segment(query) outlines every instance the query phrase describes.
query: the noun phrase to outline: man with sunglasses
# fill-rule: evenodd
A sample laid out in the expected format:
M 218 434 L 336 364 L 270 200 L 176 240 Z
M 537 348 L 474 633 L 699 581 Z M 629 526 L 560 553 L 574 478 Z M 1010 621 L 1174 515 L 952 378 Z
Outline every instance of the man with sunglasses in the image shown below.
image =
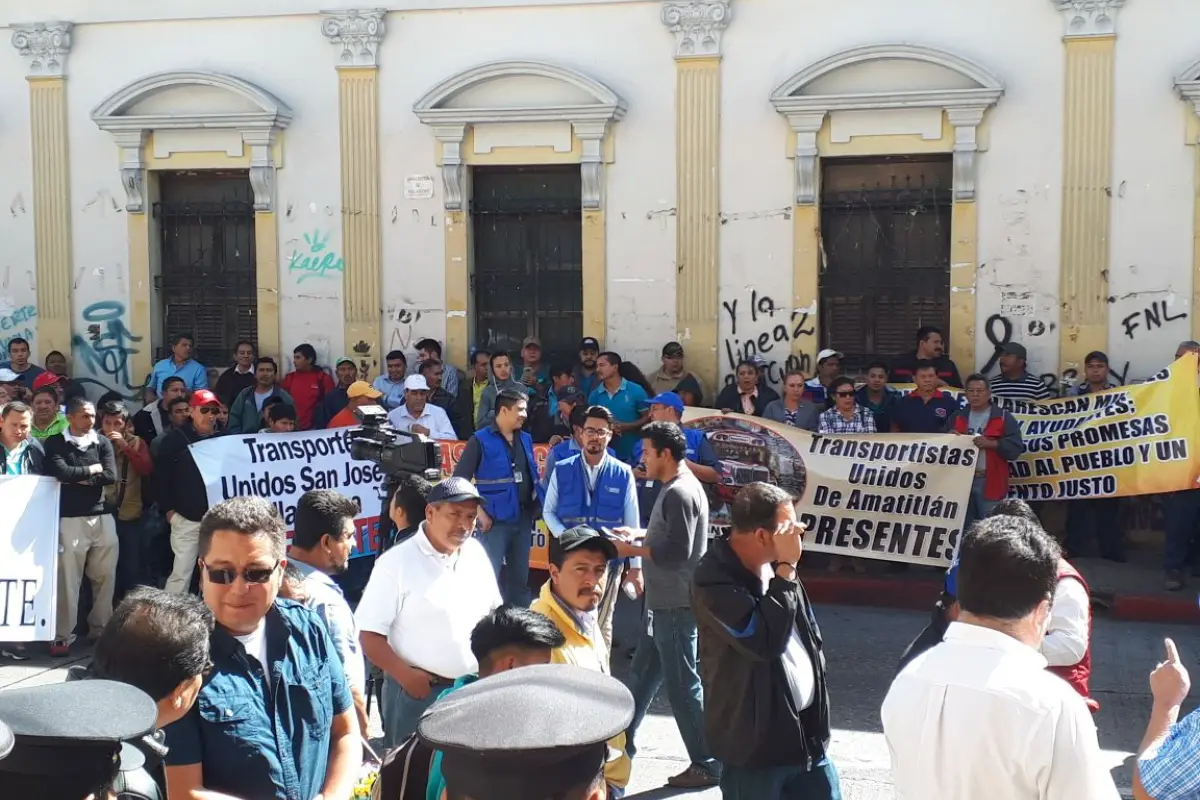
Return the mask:
M 199 531 L 198 550 L 202 597 L 217 621 L 211 639 L 212 669 L 192 710 L 166 729 L 168 790 L 171 797 L 233 797 L 260 800 L 304 798 L 349 799 L 363 758 L 358 721 L 337 649 L 319 615 L 299 603 L 278 597 L 287 561 L 285 524 L 275 508 L 264 498 L 238 497 L 217 505 L 204 515 Z
M 190 445 L 220 435 L 215 426 L 221 405 L 215 394 L 207 389 L 199 389 L 193 392 L 189 400 L 189 417 L 182 425 L 164 434 L 157 457 L 155 474 L 158 480 L 156 497 L 170 528 L 171 548 L 174 554 L 174 566 L 164 588 L 169 592 L 180 593 L 188 591 L 195 567 L 201 521 L 208 509 L 207 493 L 203 479 L 190 451 Z

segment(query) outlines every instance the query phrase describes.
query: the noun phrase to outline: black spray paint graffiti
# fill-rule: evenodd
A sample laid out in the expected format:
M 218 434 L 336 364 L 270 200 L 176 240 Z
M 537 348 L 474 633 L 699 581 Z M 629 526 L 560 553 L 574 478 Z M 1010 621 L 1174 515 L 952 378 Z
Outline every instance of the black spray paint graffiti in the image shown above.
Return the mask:
M 1167 301 L 1156 301 L 1146 308 L 1125 317 L 1122 321 L 1125 334 L 1129 339 L 1134 339 L 1134 332 L 1140 328 L 1149 331 L 1163 327 L 1168 323 L 1186 319 L 1188 315 L 1185 311 L 1171 317 Z M 1144 321 L 1144 325 L 1140 325 L 1139 321 Z
M 722 305 L 730 320 L 730 335 L 724 341 L 726 361 L 725 384 L 733 383 L 738 361 L 760 355 L 767 363 L 765 376 L 770 383 L 781 384 L 786 373 L 791 370 L 798 370 L 811 375 L 815 330 L 809 312 L 801 309 L 780 308 L 771 297 L 751 290 L 748 306 L 741 309 L 743 324 L 748 307 L 750 325 L 769 327 L 769 330 L 743 332 L 744 340 L 739 336 L 739 300 L 724 301 Z M 794 343 L 799 343 L 799 353 L 791 353 Z
M 1010 319 L 997 314 L 990 316 L 985 325 L 985 336 L 994 347 L 994 352 L 981 371 L 984 375 L 990 373 L 997 364 L 1006 345 L 1012 342 L 1014 327 Z M 1079 382 L 1079 371 L 1069 367 L 1060 377 L 1052 373 L 1043 373 L 1038 378 L 1049 388 L 1054 389 L 1061 382 L 1062 387 L 1072 386 Z M 1130 367 L 1130 362 L 1126 361 L 1123 370 L 1110 365 L 1110 375 L 1122 385 L 1126 382 Z M 1045 329 L 1044 324 L 1038 321 L 1029 322 L 1029 331 L 1031 335 L 1040 335 Z M 1034 325 L 1041 326 L 1038 333 L 1034 333 Z M 1053 325 L 1049 328 L 1053 330 Z

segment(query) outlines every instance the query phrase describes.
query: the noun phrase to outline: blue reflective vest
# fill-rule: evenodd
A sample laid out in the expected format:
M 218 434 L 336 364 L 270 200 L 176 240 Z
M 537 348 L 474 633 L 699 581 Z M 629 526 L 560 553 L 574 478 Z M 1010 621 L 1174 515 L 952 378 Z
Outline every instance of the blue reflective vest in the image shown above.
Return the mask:
M 686 446 L 685 459 L 699 463 L 699 452 L 702 441 L 706 438 L 706 434 L 699 429 L 683 427 L 681 429 L 685 437 Z M 635 446 L 632 463 L 636 467 L 642 463 L 644 451 L 644 440 L 639 440 Z M 702 466 L 712 466 L 711 464 Z
M 521 516 L 518 487 L 514 478 L 514 467 L 508 443 L 500 433 L 490 426 L 474 433 L 481 447 L 481 456 L 475 477 L 475 485 L 487 502 L 485 509 L 492 519 L 499 522 L 517 522 Z M 520 430 L 517 434 L 532 475 L 533 484 L 530 488 L 535 498 L 540 501 L 543 496 L 541 486 L 537 479 L 537 463 L 534 456 L 531 435 Z
M 632 472 L 629 466 L 613 457 L 608 457 L 601 463 L 597 477 L 595 491 L 589 496 L 587 479 L 582 454 L 576 453 L 555 464 L 555 473 L 558 492 L 556 514 L 560 521 L 568 528 L 584 524 L 598 530 L 602 527 L 619 527 L 623 525 L 627 491 L 632 479 Z

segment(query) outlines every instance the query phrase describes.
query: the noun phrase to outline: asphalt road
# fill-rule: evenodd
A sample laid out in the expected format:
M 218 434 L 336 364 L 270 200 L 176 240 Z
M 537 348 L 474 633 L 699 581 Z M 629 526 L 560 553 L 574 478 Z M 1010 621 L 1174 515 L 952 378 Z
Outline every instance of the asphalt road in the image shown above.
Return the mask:
M 888 754 L 879 719 L 879 709 L 900 652 L 925 624 L 926 615 L 916 612 L 828 606 L 816 609 L 826 643 L 834 726 L 832 756 L 839 770 L 845 800 L 889 800 L 895 796 L 891 785 Z M 1192 626 L 1117 622 L 1098 617 L 1093 627 L 1093 692 L 1103 707 L 1096 717 L 1101 741 L 1118 786 L 1127 791 L 1131 783 L 1131 756 L 1142 736 L 1149 708 L 1148 673 L 1161 658 L 1162 638 L 1171 636 L 1195 675 L 1200 675 L 1200 628 Z M 699 800 L 718 800 L 719 792 L 715 789 L 687 793 L 664 789 L 666 779 L 686 767 L 686 755 L 665 698 L 661 693 L 639 734 L 639 750 L 628 797 L 644 800 L 682 795 Z M 37 659 L 19 664 L 0 662 L 0 690 L 9 686 L 62 681 L 68 665 L 87 661 L 83 650 L 72 660 Z M 631 644 L 638 627 L 633 608 L 624 608 L 618 620 L 617 637 Z M 628 660 L 618 659 L 618 673 L 627 668 Z M 1200 690 L 1194 689 L 1191 701 L 1194 706 Z

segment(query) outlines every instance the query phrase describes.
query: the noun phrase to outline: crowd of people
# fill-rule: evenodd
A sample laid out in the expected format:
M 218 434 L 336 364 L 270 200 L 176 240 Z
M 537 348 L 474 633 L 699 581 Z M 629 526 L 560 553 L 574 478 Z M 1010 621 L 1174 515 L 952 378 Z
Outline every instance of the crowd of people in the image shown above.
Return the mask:
M 43 372 L 9 348 L 16 380 L 0 381 L 3 475 L 47 475 L 60 481 L 58 603 L 53 655 L 66 655 L 79 634 L 97 642 L 86 685 L 130 684 L 148 696 L 156 711 L 92 737 L 92 745 L 134 743 L 142 760 L 108 757 L 112 776 L 56 774 L 64 797 L 99 796 L 143 770 L 164 797 L 348 799 L 360 784 L 370 701 L 378 685 L 384 744 L 374 794 L 381 798 L 618 798 L 636 766 L 638 730 L 656 693 L 664 685 L 690 764 L 667 782 L 674 788 L 720 787 L 725 798 L 840 798 L 838 774 L 828 749 L 833 722 L 820 629 L 797 572 L 804 543 L 793 497 L 776 485 L 743 486 L 730 506 L 730 532 L 710 541 L 708 484 L 720 482 L 717 458 L 704 434 L 681 426 L 684 409 L 707 400 L 678 343 L 663 347 L 661 369 L 650 378 L 588 337 L 571 367 L 546 367 L 536 338 L 523 342 L 520 378 L 507 352 L 475 352 L 469 375 L 443 364 L 439 342 L 421 341 L 415 372 L 401 352 L 386 355 L 386 373 L 368 384 L 352 359 L 340 359 L 329 374 L 306 343 L 293 352 L 294 369 L 280 381 L 277 362 L 240 342 L 233 366 L 215 378 L 191 357 L 192 339 L 181 335 L 150 375 L 146 405 L 130 416 L 120 398 L 71 394 L 65 366 Z M 966 406 L 942 389 L 961 383 L 936 330 L 922 330 L 913 358 L 870 366 L 863 386 L 841 374 L 841 353 L 822 351 L 814 378 L 789 373 L 780 398 L 765 382 L 761 363 L 746 360 L 711 405 L 830 435 L 884 431 L 967 434 L 984 453 L 972 486 L 966 535 L 930 624 L 906 652 L 882 713 L 902 797 L 1115 797 L 1111 777 L 1099 765 L 1089 685 L 1091 620 L 1085 579 L 1066 560 L 1086 538 L 1069 539 L 1065 555 L 1025 505 L 1006 500 L 1008 465 L 1023 450 L 1017 423 L 992 398 L 1037 399 L 1048 390 L 1027 372 L 1023 347 L 1006 345 L 998 377 L 961 380 Z M 395 428 L 466 443 L 450 477 L 434 485 L 412 474 L 387 482 L 388 531 L 358 586 L 347 581 L 360 507 L 330 490 L 309 491 L 298 502 L 289 550 L 283 519 L 267 499 L 240 496 L 211 508 L 189 445 L 217 435 L 351 426 L 364 405 L 384 405 Z M 1189 682 L 1173 645 L 1152 682 L 1156 702 L 1139 763 L 1137 790 L 1152 800 L 1181 800 L 1183 780 L 1200 781 L 1182 765 L 1200 762 L 1200 717 L 1176 721 Z M 642 605 L 643 620 L 627 676 L 613 679 L 613 614 L 621 592 Z M 20 753 L 73 735 L 9 720 L 18 748 L 0 767 L 20 772 Z M 549 577 L 530 586 L 530 533 L 540 517 L 551 534 Z M 530 729 L 559 694 L 591 716 Z M 1107 358 L 1094 353 L 1079 392 L 1108 389 Z M 1090 510 L 1103 555 L 1119 560 L 1119 545 Z M 1033 742 L 1040 757 L 1013 773 L 1017 750 Z M 1178 503 L 1194 517 L 1175 534 L 1195 535 L 1195 490 Z M 539 794 L 504 794 L 523 780 L 548 787 Z M 552 445 L 543 471 L 538 469 L 533 443 Z M 5 645 L 8 658 L 27 657 L 17 645 Z M 517 769 L 527 755 L 545 769 Z M 916 385 L 902 396 L 888 382 Z

